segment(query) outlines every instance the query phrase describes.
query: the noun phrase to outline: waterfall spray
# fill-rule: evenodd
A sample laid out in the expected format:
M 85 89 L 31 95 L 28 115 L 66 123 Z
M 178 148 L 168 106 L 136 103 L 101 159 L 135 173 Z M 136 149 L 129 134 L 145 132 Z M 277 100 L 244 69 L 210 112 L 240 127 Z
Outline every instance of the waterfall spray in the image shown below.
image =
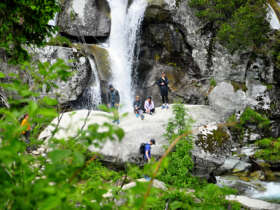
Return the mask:
M 111 10 L 111 31 L 109 39 L 109 45 L 108 50 L 110 58 L 111 67 L 112 75 L 112 83 L 117 90 L 119 91 L 121 99 L 122 111 L 128 111 L 131 109 L 133 100 L 132 79 L 132 75 L 133 61 L 135 49 L 137 34 L 141 25 L 147 5 L 147 0 L 135 0 L 128 6 L 128 0 L 107 0 L 110 6 Z

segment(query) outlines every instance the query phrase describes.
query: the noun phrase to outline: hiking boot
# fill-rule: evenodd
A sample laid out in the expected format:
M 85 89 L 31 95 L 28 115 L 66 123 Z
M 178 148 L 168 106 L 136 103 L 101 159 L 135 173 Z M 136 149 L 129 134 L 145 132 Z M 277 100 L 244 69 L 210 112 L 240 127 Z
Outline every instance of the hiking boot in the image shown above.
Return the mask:
M 143 119 L 144 121 L 144 115 L 143 114 L 140 116 L 142 121 Z
M 166 105 L 166 109 L 169 109 L 169 105 L 167 103 Z
M 163 110 L 165 107 L 164 103 L 161 107 Z
M 137 119 L 139 116 L 139 114 L 137 112 L 136 115 Z

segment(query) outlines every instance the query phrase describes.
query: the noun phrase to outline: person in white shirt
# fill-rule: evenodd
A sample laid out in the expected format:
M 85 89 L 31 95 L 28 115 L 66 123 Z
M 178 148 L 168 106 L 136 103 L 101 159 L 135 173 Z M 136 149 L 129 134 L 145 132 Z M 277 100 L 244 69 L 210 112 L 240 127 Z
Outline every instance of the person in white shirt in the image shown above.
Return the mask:
M 144 106 L 145 112 L 145 113 L 153 115 L 151 114 L 155 112 L 154 101 L 153 103 L 152 98 L 150 95 L 145 102 Z

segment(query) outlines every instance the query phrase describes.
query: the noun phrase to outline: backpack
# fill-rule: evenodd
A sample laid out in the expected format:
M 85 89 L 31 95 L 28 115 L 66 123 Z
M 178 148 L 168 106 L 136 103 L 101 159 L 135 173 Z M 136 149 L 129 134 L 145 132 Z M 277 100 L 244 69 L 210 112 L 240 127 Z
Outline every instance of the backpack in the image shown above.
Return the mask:
M 144 156 L 145 154 L 145 149 L 146 143 L 141 143 L 139 150 L 139 153 Z

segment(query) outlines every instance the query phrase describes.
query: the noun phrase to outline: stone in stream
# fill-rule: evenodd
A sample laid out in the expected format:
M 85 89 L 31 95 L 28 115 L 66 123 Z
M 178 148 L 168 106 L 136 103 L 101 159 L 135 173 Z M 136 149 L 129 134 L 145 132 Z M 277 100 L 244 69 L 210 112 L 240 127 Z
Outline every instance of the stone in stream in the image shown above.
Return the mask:
M 251 210 L 278 210 L 280 209 L 280 205 L 278 204 L 271 203 L 264 201 L 256 199 L 253 199 L 245 196 L 241 196 L 229 195 L 230 196 L 226 196 L 226 199 L 230 201 L 235 201 L 239 202 L 242 206 Z

